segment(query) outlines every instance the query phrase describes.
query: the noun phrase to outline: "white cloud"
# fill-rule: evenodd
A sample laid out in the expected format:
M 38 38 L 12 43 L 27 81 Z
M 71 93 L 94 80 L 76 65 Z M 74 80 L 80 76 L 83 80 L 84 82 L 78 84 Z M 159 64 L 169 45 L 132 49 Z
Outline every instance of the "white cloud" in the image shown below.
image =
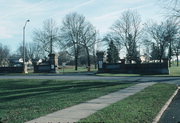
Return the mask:
M 76 3 L 78 4 L 74 6 L 74 7 L 63 10 L 55 12 L 53 16 L 51 17 L 59 16 L 57 17 L 62 16 L 63 16 L 71 12 L 77 11 L 79 8 L 87 6 L 95 2 L 97 0 L 88 0 L 88 1 L 80 3 L 81 4 Z
M 0 29 L 0 39 L 9 38 L 11 38 L 18 33 L 18 32 L 14 30 L 15 26 L 16 26 L 13 22 L 7 21 L 0 21 L 0 26 L 1 24 Z
M 13 33 L 12 32 L 11 33 L 9 29 L 8 31 L 8 29 L 4 27 L 0 27 L 0 37 L 1 39 L 8 38 L 12 38 L 13 37 Z M 3 33 L 2 34 L 2 32 L 3 32 Z
M 100 16 L 96 17 L 93 18 L 94 21 L 104 21 L 113 20 L 119 17 L 122 12 L 128 10 L 136 10 L 144 8 L 153 4 L 145 4 L 147 5 L 143 5 L 132 8 L 128 8 L 122 9 L 108 13 L 105 14 Z
M 117 11 L 112 12 L 99 16 L 94 18 L 93 20 L 98 21 L 102 21 L 102 20 L 106 21 L 108 18 L 108 20 L 111 19 L 111 20 L 117 16 L 122 12 L 125 10 L 119 10 Z
M 121 0 L 125 3 L 133 3 L 131 4 L 135 3 L 142 2 L 146 0 Z
M 13 37 L 18 34 L 21 35 L 22 31 L 22 27 L 25 22 L 26 19 L 30 19 L 34 17 L 39 18 L 40 16 L 38 15 L 41 15 L 42 16 L 47 7 L 49 7 L 51 4 L 53 7 L 53 3 L 51 2 L 47 2 L 43 1 L 36 3 L 28 3 L 22 0 L 15 0 L 17 1 L 11 0 L 3 1 L 1 5 L 0 6 L 3 5 L 4 8 L 0 8 L 0 15 L 1 19 L 0 24 L 0 38 L 8 39 Z
M 75 10 L 81 7 L 87 6 L 87 5 L 91 4 L 97 0 L 90 0 L 86 2 L 84 2 L 72 8 L 71 10 Z
M 1 10 L 0 15 L 3 15 L 0 17 L 5 19 L 7 18 L 11 18 L 21 16 L 26 14 L 29 13 L 33 12 L 36 13 L 43 11 L 43 7 L 44 9 L 48 4 L 45 2 L 41 2 L 33 4 L 34 3 L 28 3 L 21 0 L 18 0 L 14 1 L 7 1 L 7 3 L 5 11 L 2 12 Z M 4 14 L 5 13 L 7 14 Z
M 98 30 L 99 28 L 99 31 L 103 34 L 107 33 L 107 32 L 111 30 L 109 29 L 116 20 L 120 17 L 121 13 L 127 10 L 143 10 L 143 9 L 152 5 L 153 5 L 152 2 L 151 4 L 147 4 L 138 6 L 131 8 L 127 8 L 121 9 L 114 11 L 108 12 L 110 13 L 102 14 L 101 16 L 97 16 L 91 19 L 91 20 L 93 23 L 97 28 Z

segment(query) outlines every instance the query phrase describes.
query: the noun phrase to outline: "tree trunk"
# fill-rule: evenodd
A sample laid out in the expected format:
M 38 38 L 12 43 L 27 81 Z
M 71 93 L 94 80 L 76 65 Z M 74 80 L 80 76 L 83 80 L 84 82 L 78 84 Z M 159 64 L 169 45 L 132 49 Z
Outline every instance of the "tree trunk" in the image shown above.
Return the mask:
M 162 62 L 162 58 L 161 55 L 159 59 L 160 63 Z
M 179 65 L 179 60 L 178 55 L 176 55 L 177 59 L 177 68 Z
M 169 67 L 171 67 L 171 59 L 169 57 Z
M 78 57 L 79 56 L 75 55 L 75 69 L 77 72 L 78 68 Z
M 94 69 L 97 69 L 97 65 L 96 56 L 94 54 L 93 58 L 94 56 L 93 61 L 94 59 Z
M 159 56 L 160 63 L 162 63 L 163 53 L 163 48 L 161 48 Z
M 93 49 L 93 56 L 94 68 L 97 69 L 96 57 L 95 52 Z
M 132 64 L 132 60 L 129 60 L 129 63 Z
M 90 59 L 89 50 L 87 46 L 86 48 L 87 56 L 87 61 L 88 65 L 87 68 L 88 66 L 88 71 L 90 71 Z
M 171 40 L 170 42 L 169 51 L 169 55 L 168 53 L 169 56 L 169 60 L 168 58 L 169 63 L 169 67 L 171 67 L 171 53 L 172 55 L 171 50 Z
M 78 48 L 76 49 L 75 50 L 75 69 L 77 72 L 78 68 L 78 58 L 79 52 Z

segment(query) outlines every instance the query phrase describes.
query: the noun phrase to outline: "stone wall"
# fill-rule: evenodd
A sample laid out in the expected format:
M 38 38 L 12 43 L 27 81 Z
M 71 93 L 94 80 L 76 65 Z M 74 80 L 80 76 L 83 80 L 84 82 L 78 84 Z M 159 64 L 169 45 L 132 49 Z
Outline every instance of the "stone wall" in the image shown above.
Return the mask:
M 46 64 L 44 65 L 34 65 L 34 73 L 50 73 L 51 68 L 50 70 L 50 64 Z
M 154 63 L 138 64 L 128 64 L 114 63 L 116 64 L 103 63 L 102 68 L 98 69 L 98 72 L 101 73 L 117 73 L 134 74 L 169 74 L 168 63 L 166 62 L 162 62 L 164 63 Z
M 37 73 L 56 73 L 57 72 L 58 60 L 56 55 L 54 54 L 49 54 L 48 57 L 49 55 L 49 60 L 45 62 L 38 64 L 34 64 L 34 72 Z
M 23 73 L 24 69 L 23 71 L 23 67 L 0 67 L 0 73 Z

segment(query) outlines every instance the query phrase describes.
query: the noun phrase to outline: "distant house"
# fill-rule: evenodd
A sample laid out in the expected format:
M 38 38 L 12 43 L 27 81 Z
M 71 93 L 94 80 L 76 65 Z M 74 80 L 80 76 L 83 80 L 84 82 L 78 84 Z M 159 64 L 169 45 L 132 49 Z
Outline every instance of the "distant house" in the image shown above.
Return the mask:
M 9 66 L 15 67 L 19 67 L 23 65 L 23 59 L 20 57 L 11 57 L 13 58 L 9 58 Z
M 7 67 L 9 64 L 9 60 L 7 59 L 2 59 L 0 62 L 0 66 L 3 67 Z
M 151 60 L 150 59 L 149 55 L 145 54 L 143 55 L 141 55 L 140 58 L 142 63 L 147 63 Z

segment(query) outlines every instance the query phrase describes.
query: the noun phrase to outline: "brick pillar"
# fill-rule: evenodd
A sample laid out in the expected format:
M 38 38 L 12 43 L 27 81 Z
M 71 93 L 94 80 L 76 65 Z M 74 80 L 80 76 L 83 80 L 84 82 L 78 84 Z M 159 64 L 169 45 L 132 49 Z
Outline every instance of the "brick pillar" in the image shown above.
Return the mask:
M 50 73 L 56 73 L 57 71 L 56 72 L 57 63 L 57 59 L 55 54 L 49 54 L 48 57 L 49 55 L 49 59 L 50 69 Z
M 103 70 L 103 66 L 104 52 L 102 51 L 100 51 L 96 53 L 97 57 L 98 71 L 102 71 Z

